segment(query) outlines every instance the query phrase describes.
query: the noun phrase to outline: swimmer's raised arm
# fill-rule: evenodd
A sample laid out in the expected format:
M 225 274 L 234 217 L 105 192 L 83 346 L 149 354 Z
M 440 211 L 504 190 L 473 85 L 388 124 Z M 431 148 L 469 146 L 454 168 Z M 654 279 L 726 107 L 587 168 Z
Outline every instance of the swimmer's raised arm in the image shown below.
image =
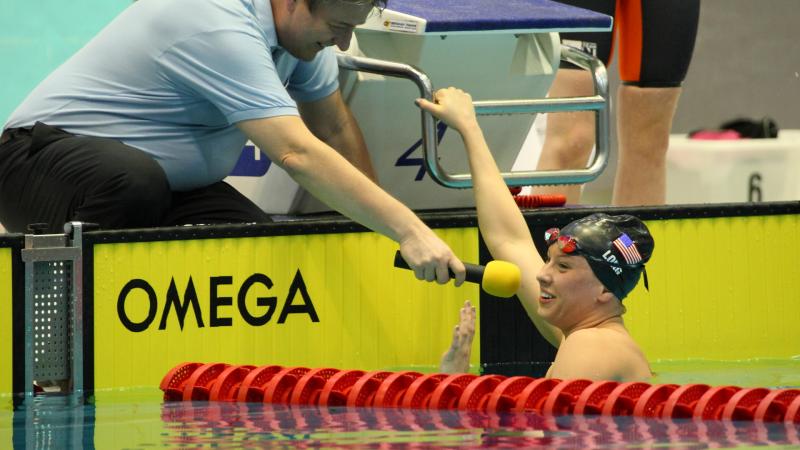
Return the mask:
M 450 88 L 437 91 L 434 95 L 435 103 L 422 99 L 417 100 L 418 106 L 434 115 L 460 133 L 465 145 L 472 177 L 480 230 L 490 252 L 495 259 L 501 259 L 517 264 L 520 268 L 522 274 L 520 287 L 517 294 L 528 315 L 545 338 L 555 346 L 559 345 L 563 336 L 559 330 L 545 322 L 537 313 L 540 291 L 536 276 L 543 264 L 532 239 L 527 225 L 503 180 L 478 124 L 471 96 L 459 89 Z

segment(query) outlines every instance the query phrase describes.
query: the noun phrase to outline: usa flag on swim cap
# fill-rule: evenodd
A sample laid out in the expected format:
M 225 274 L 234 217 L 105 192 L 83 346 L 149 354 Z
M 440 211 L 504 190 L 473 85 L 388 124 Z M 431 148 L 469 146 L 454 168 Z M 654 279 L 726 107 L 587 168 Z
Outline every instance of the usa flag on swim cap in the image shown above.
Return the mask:
M 642 259 L 635 244 L 626 233 L 623 234 L 613 241 L 613 245 L 617 248 L 625 260 L 627 264 L 634 264 L 640 262 Z

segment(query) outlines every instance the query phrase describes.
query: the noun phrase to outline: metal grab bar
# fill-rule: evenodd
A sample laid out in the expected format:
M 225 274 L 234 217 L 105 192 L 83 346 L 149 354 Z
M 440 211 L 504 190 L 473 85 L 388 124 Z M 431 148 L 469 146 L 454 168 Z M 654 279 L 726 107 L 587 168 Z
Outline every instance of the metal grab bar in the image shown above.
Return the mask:
M 592 73 L 595 96 L 579 97 L 489 101 L 475 101 L 474 105 L 477 115 L 527 114 L 546 112 L 591 111 L 596 112 L 596 149 L 594 159 L 589 167 L 576 170 L 502 172 L 506 185 L 513 186 L 560 184 L 580 184 L 596 179 L 607 165 L 610 150 L 609 133 L 608 79 L 605 66 L 597 59 L 577 49 L 562 45 L 560 58 Z M 338 54 L 338 63 L 341 68 L 409 79 L 418 86 L 422 98 L 432 100 L 433 90 L 430 78 L 421 70 L 410 65 L 377 59 Z M 421 111 L 423 156 L 426 168 L 432 179 L 443 186 L 451 188 L 469 188 L 473 185 L 470 174 L 449 174 L 439 163 L 435 118 L 425 111 Z
M 365 57 L 360 57 L 337 53 L 338 64 L 340 68 L 408 79 L 414 82 L 419 89 L 421 98 L 432 100 L 433 96 L 433 90 L 430 78 L 421 70 L 408 64 Z M 437 161 L 438 143 L 437 139 L 435 118 L 428 112 L 421 110 L 422 138 L 422 147 L 427 171 L 436 182 L 443 184 L 439 177 L 443 171 Z

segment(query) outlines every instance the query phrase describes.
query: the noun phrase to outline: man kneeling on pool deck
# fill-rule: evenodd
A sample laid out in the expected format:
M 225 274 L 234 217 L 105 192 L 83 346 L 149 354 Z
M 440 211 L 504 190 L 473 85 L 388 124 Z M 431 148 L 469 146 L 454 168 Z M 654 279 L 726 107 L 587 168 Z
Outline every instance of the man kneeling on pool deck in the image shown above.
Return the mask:
M 517 296 L 540 333 L 559 350 L 546 376 L 554 378 L 629 381 L 644 380 L 652 375 L 645 355 L 626 329 L 622 317 L 625 311 L 622 301 L 635 287 L 654 248 L 654 242 L 646 226 L 638 218 L 628 215 L 611 216 L 599 213 L 574 221 L 562 229 L 551 228 L 544 236 L 549 247 L 544 261 L 538 253 L 524 219 L 503 181 L 479 127 L 470 95 L 452 87 L 435 92 L 433 103 L 423 99 L 417 101 L 419 107 L 431 113 L 460 133 L 465 145 L 473 181 L 480 230 L 493 258 L 511 262 L 519 266 L 522 276 Z M 442 359 L 441 370 L 448 372 L 467 372 L 475 322 L 475 309 L 467 302 L 461 310 L 460 321 L 454 332 L 453 343 Z

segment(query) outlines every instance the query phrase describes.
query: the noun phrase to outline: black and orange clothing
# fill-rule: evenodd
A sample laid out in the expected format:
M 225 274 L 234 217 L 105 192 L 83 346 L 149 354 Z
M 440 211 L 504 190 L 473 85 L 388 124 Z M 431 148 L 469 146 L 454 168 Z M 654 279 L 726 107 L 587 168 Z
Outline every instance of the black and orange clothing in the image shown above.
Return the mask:
M 699 20 L 700 0 L 558 0 L 563 3 L 614 16 L 614 29 L 609 33 L 561 33 L 562 44 L 577 46 L 586 52 L 594 55 L 608 66 L 615 49 L 615 35 L 618 49 L 620 77 L 623 83 L 643 87 L 679 87 L 686 75 L 692 57 Z M 566 63 L 563 67 L 573 67 Z

